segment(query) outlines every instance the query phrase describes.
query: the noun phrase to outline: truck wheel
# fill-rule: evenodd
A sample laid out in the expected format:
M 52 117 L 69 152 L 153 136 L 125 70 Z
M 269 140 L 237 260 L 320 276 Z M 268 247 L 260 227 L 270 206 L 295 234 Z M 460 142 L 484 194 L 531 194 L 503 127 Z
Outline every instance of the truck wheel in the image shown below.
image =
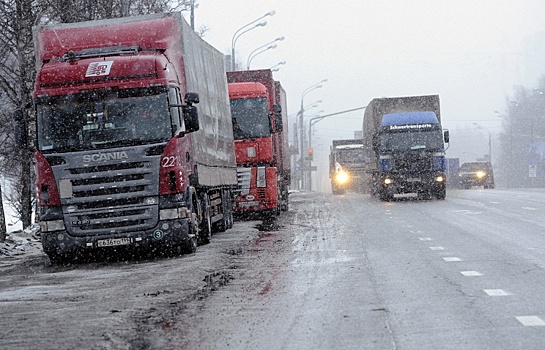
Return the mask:
M 64 265 L 68 264 L 72 261 L 72 257 L 63 254 L 53 253 L 47 253 L 48 257 L 50 261 L 51 265 Z
M 392 201 L 394 197 L 393 194 L 392 194 L 385 190 L 380 190 L 379 195 L 380 200 L 385 201 Z
M 207 194 L 205 194 L 202 202 L 202 206 L 201 210 L 202 214 L 202 220 L 199 225 L 198 243 L 202 245 L 210 243 L 211 238 L 212 234 L 212 226 L 210 214 L 210 203 L 209 198 Z
M 189 239 L 182 246 L 182 254 L 188 254 L 195 253 L 197 249 L 199 233 L 198 215 L 193 211 L 191 214 L 191 220 L 189 224 Z
M 221 201 L 222 216 L 223 216 L 221 220 L 214 224 L 214 228 L 216 232 L 224 232 L 228 229 L 229 223 L 229 212 L 230 212 L 229 208 L 228 197 L 225 191 L 222 191 L 221 197 L 222 203 Z
M 436 199 L 440 200 L 444 200 L 446 197 L 446 188 L 441 188 L 441 189 L 437 191 L 434 195 Z

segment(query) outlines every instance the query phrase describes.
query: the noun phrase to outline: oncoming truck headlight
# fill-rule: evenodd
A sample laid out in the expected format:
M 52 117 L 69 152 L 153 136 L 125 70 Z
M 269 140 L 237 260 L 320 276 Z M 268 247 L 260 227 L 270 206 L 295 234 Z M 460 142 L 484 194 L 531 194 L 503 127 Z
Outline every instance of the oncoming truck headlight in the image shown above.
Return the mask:
M 476 177 L 480 179 L 481 178 L 482 178 L 487 174 L 483 171 L 477 171 L 476 176 Z
M 338 184 L 342 184 L 346 183 L 349 179 L 349 174 L 344 171 L 339 171 L 335 176 L 335 180 Z
M 435 181 L 440 183 L 443 182 L 445 181 L 443 180 L 445 180 L 443 176 L 437 176 L 436 178 L 435 176 Z
M 393 180 L 390 178 L 385 178 L 384 180 L 384 184 L 387 185 L 389 185 L 393 183 Z

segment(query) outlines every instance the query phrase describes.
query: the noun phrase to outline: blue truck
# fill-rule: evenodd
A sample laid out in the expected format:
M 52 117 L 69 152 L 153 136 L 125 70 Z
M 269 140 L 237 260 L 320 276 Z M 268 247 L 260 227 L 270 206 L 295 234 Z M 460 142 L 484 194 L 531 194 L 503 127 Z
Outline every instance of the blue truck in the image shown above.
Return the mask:
M 420 199 L 446 199 L 446 177 L 445 144 L 449 142 L 449 132 L 441 128 L 440 101 L 438 95 L 421 96 L 375 98 L 367 106 L 364 114 L 363 127 L 364 154 L 365 160 L 368 186 L 372 195 L 383 200 L 392 200 L 396 194 L 415 193 Z

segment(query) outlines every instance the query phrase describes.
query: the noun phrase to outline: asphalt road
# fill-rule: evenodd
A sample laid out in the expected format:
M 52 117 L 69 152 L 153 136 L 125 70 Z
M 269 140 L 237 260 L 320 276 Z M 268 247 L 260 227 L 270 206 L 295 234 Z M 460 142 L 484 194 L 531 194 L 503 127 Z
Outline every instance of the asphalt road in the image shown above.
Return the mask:
M 45 255 L 24 256 L 0 267 L 0 349 L 341 349 L 543 349 L 545 343 L 545 191 L 450 190 L 445 201 L 414 201 L 402 199 L 391 202 L 380 202 L 365 195 L 293 194 L 290 212 L 284 214 L 270 230 L 260 231 L 256 221 L 237 222 L 234 228 L 214 237 L 211 244 L 199 248 L 196 254 L 173 258 L 160 258 L 136 261 L 99 262 L 63 267 L 48 266 Z

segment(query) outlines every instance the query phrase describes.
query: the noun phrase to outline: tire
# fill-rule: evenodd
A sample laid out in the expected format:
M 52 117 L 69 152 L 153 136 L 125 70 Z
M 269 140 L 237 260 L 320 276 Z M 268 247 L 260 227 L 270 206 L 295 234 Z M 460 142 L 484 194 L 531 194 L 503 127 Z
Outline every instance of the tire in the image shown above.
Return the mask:
M 199 228 L 198 243 L 201 245 L 209 244 L 212 236 L 212 226 L 210 214 L 210 204 L 208 195 L 204 193 L 204 197 L 202 201 L 202 205 L 201 212 L 202 220 L 199 224 Z
M 394 195 L 388 191 L 384 190 L 385 189 L 380 189 L 379 192 L 379 199 L 383 201 L 388 201 L 388 202 L 393 200 L 394 199 Z
M 182 254 L 191 254 L 196 252 L 198 243 L 199 231 L 198 215 L 193 211 L 191 214 L 191 220 L 189 223 L 189 239 L 182 245 L 181 250 Z
M 62 254 L 54 253 L 47 253 L 51 265 L 66 265 L 73 261 L 73 257 Z
M 224 232 L 228 229 L 229 225 L 229 211 L 230 213 L 229 206 L 228 197 L 225 191 L 222 191 L 221 199 L 222 199 L 221 207 L 222 211 L 222 219 L 213 225 L 214 227 L 214 231 L 217 232 Z
M 434 197 L 439 200 L 444 200 L 446 197 L 446 188 L 442 188 L 434 194 Z

